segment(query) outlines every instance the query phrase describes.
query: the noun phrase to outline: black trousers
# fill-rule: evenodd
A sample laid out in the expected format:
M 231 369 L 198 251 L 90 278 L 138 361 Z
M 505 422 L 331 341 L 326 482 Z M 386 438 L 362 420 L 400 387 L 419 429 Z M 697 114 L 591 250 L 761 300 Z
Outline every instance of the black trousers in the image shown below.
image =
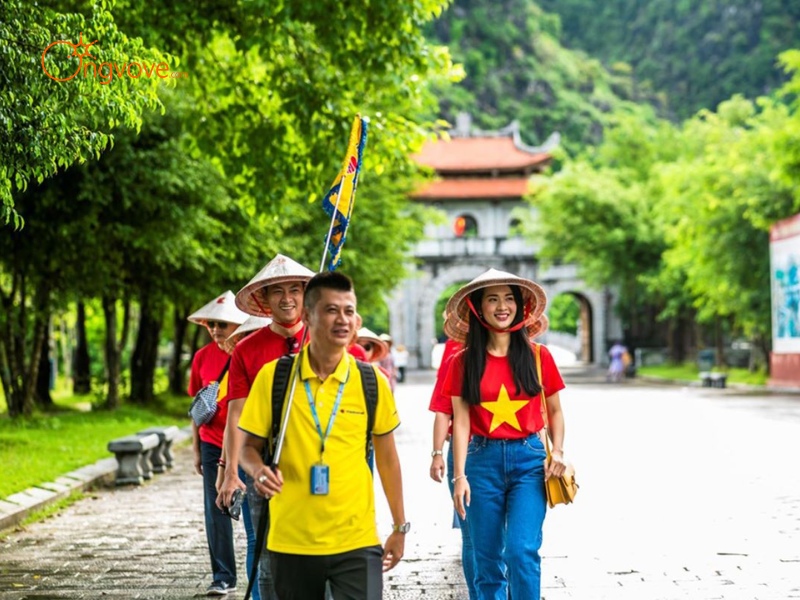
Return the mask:
M 280 600 L 324 600 L 326 583 L 329 582 L 332 594 L 334 600 L 378 600 L 382 598 L 382 547 L 372 546 L 338 554 L 317 556 L 307 555 L 284 554 L 270 551 L 270 557 L 276 592 Z

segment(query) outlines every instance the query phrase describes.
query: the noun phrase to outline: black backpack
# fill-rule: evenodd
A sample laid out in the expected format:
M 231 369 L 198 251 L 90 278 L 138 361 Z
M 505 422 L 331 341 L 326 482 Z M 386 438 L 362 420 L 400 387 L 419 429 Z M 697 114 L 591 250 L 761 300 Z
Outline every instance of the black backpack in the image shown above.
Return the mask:
M 284 401 L 294 361 L 294 356 L 286 355 L 278 359 L 273 380 L 272 393 L 272 408 L 273 422 L 271 434 L 271 438 L 264 448 L 264 461 L 265 465 L 271 465 L 270 451 L 274 451 L 280 431 Z M 371 468 L 373 451 L 372 434 L 377 406 L 378 390 L 377 378 L 373 366 L 360 360 L 356 360 L 357 366 L 360 371 L 367 412 L 366 447 L 366 459 Z M 255 554 L 250 571 L 248 584 L 245 594 L 245 600 L 249 600 L 254 582 L 258 580 L 258 566 L 261 553 L 265 547 L 266 528 L 269 520 L 269 501 L 263 503 L 258 522 L 256 540 Z
M 272 392 L 272 429 L 269 447 L 274 451 L 278 438 L 282 421 L 283 406 L 295 356 L 285 355 L 278 359 L 273 379 Z M 363 391 L 366 402 L 367 420 L 365 455 L 367 462 L 371 464 L 371 458 L 373 450 L 372 437 L 378 398 L 378 383 L 374 367 L 370 364 L 356 359 L 356 363 L 360 373 Z M 265 464 L 272 462 L 265 460 Z

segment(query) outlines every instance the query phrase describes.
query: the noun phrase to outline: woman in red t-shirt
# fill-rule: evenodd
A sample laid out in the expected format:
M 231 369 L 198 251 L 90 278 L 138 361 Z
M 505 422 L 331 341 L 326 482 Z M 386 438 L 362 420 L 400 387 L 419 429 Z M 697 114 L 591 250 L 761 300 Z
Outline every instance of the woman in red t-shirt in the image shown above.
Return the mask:
M 192 426 L 195 471 L 203 477 L 205 525 L 212 570 L 212 581 L 207 590 L 208 595 L 224 595 L 237 588 L 237 576 L 231 519 L 222 512 L 215 504 L 217 493 L 216 487 L 218 468 L 224 463 L 221 459 L 224 432 L 227 415 L 227 385 L 230 348 L 226 346 L 227 339 L 249 316 L 235 307 L 235 297 L 231 291 L 227 291 L 188 317 L 189 321 L 206 327 L 212 339 L 210 343 L 197 351 L 193 357 L 188 393 L 194 397 L 200 389 L 214 381 L 220 382 L 215 415 L 206 423 Z M 246 521 L 246 527 L 252 530 L 251 524 Z M 254 532 L 252 536 L 254 546 L 255 537 Z M 242 511 L 247 515 L 247 507 Z
M 492 268 L 459 290 L 448 302 L 445 332 L 450 338 L 466 343 L 464 351 L 452 359 L 443 391 L 453 398 L 454 504 L 459 515 L 469 521 L 475 564 L 474 583 L 478 598 L 504 600 L 508 598 L 540 599 L 540 554 L 543 523 L 546 511 L 545 478 L 563 474 L 565 467 L 563 456 L 564 421 L 558 395 L 564 384 L 551 355 L 544 346 L 540 347 L 542 378 L 539 382 L 535 356 L 530 340 L 543 332 L 547 322 L 543 314 L 546 303 L 545 291 L 535 282 Z M 545 464 L 546 454 L 540 435 L 544 424 L 542 394 L 547 398 L 548 419 L 553 448 L 550 464 Z

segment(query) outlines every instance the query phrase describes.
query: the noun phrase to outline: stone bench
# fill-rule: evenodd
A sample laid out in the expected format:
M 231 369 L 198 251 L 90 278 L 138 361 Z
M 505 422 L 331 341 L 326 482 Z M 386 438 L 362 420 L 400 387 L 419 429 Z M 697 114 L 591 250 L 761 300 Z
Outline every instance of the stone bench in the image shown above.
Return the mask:
M 726 386 L 727 373 L 704 371 L 699 373 L 699 377 L 703 387 L 725 388 Z
M 159 434 L 153 433 L 146 435 L 133 435 L 121 437 L 111 441 L 108 445 L 108 450 L 115 454 L 118 464 L 115 480 L 116 485 L 123 485 L 128 484 L 141 485 L 144 479 L 149 479 L 153 476 L 150 464 L 150 455 L 153 449 L 157 448 L 160 442 Z
M 179 430 L 177 426 L 161 426 L 157 427 L 151 427 L 136 433 L 137 436 L 147 436 L 155 433 L 159 439 L 159 445 L 150 452 L 150 463 L 153 473 L 163 473 L 168 469 L 173 468 L 173 456 L 171 452 L 172 443 L 177 438 Z

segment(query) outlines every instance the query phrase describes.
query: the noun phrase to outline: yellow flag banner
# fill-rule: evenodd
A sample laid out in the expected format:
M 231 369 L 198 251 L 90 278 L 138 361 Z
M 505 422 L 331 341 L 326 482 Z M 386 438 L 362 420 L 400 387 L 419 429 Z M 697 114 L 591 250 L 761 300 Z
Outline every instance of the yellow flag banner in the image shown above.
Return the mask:
M 362 160 L 364 148 L 366 144 L 368 119 L 364 118 L 359 114 L 354 119 L 350 135 L 348 147 L 341 170 L 323 200 L 323 208 L 332 220 L 327 242 L 330 255 L 329 270 L 333 271 L 340 265 L 342 248 L 346 239 L 346 234 L 351 218 Z

